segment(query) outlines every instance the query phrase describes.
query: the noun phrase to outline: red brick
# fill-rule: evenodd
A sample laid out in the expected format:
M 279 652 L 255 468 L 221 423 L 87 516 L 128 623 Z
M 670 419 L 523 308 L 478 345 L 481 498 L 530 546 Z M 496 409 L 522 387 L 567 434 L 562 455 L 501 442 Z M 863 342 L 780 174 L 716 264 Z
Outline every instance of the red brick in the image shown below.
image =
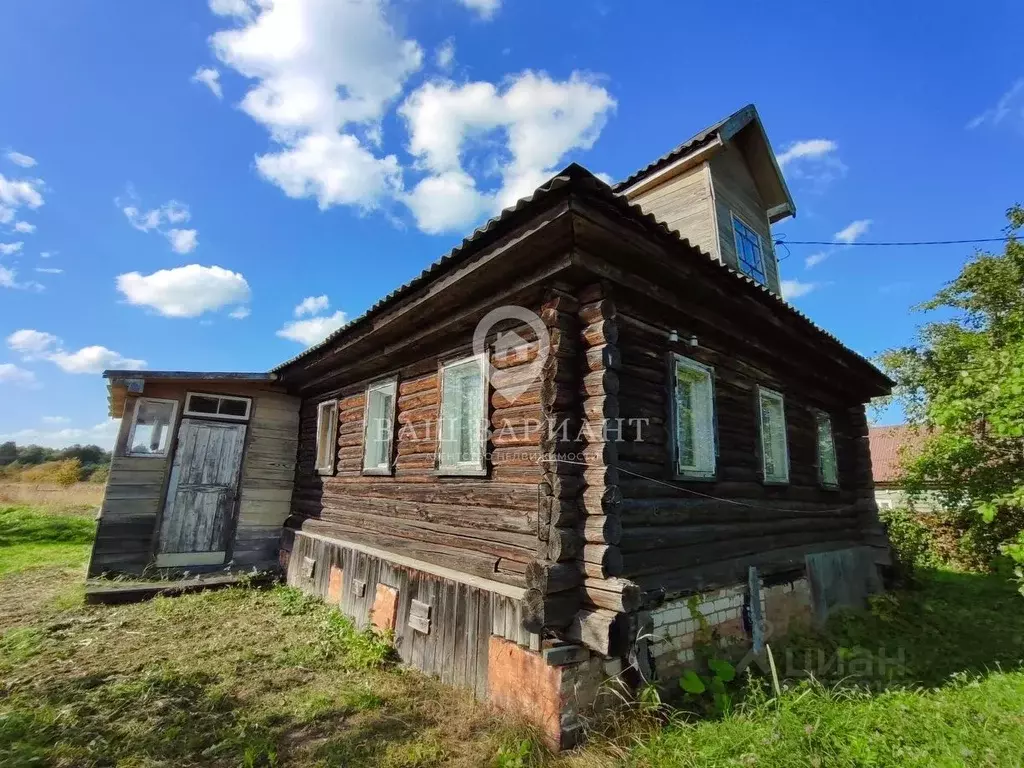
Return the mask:
M 560 716 L 563 705 L 561 694 L 561 667 L 548 665 L 540 654 L 533 652 L 503 638 L 490 637 L 488 653 L 488 699 L 500 708 L 518 714 L 535 723 L 541 728 L 550 745 L 557 749 L 561 746 Z
M 331 565 L 329 574 L 328 597 L 328 602 L 333 605 L 340 605 L 343 582 L 343 570 L 335 565 Z
M 376 628 L 383 632 L 393 631 L 395 626 L 398 602 L 398 592 L 395 588 L 382 584 L 377 584 L 375 597 L 371 612 L 371 621 Z

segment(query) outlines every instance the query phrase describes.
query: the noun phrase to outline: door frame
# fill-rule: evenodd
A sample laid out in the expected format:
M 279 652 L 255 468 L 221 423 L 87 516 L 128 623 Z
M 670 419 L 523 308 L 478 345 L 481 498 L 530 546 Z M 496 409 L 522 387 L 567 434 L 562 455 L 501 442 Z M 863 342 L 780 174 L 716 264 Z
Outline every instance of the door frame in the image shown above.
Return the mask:
M 179 406 L 168 456 L 170 462 L 165 477 L 150 547 L 149 565 L 162 570 L 169 569 L 192 568 L 217 569 L 227 566 L 233 558 L 234 541 L 237 525 L 241 499 L 241 487 L 245 469 L 245 460 L 251 438 L 252 410 L 246 422 L 222 420 L 215 416 L 211 418 L 187 417 L 183 416 L 183 405 L 187 393 L 195 390 L 185 389 L 178 398 Z M 235 487 L 235 496 L 230 512 L 230 518 L 226 523 L 224 532 L 225 542 L 223 558 L 212 564 L 190 564 L 162 565 L 158 563 L 161 533 L 166 510 L 174 459 L 178 446 L 181 422 L 186 418 L 198 421 L 209 421 L 235 425 L 244 424 L 247 428 L 243 439 L 241 463 Z M 251 395 L 247 395 L 253 402 L 251 408 L 255 408 L 255 399 Z

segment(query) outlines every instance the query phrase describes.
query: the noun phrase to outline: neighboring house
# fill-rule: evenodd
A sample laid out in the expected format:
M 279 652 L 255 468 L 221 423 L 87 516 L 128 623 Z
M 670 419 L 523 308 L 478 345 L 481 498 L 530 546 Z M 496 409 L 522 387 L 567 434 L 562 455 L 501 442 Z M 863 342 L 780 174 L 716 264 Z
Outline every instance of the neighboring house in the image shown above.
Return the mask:
M 109 371 L 113 416 L 124 416 L 90 571 L 268 565 L 279 556 L 289 583 L 321 595 L 358 621 L 392 630 L 402 660 L 537 719 L 555 744 L 571 743 L 600 683 L 629 666 L 624 678 L 672 681 L 693 657 L 694 629 L 688 599 L 699 594 L 702 612 L 719 635 L 759 646 L 764 635 L 878 588 L 878 566 L 889 563 L 888 543 L 876 516 L 864 404 L 892 387 L 886 376 L 780 299 L 769 222 L 795 211 L 755 109 L 748 106 L 614 188 L 574 164 L 469 236 L 457 248 L 319 344 L 263 376 Z
M 926 433 L 909 425 L 894 426 L 871 427 L 869 433 L 872 467 L 876 501 L 879 509 L 890 509 L 904 507 L 926 512 L 934 511 L 942 505 L 934 492 L 925 492 L 912 499 L 903 488 L 902 477 L 904 463 L 919 452 L 926 438 Z

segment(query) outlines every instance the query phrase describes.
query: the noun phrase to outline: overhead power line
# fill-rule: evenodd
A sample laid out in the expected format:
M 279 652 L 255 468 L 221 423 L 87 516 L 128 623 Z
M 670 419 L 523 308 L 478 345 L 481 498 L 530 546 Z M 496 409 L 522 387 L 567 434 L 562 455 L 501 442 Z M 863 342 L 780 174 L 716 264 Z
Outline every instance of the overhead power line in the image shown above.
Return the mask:
M 1011 235 L 1002 237 L 953 240 L 919 241 L 857 241 L 853 242 L 835 241 L 800 241 L 784 239 L 774 240 L 774 245 L 805 245 L 828 246 L 871 246 L 875 247 L 904 246 L 924 246 L 1005 242 L 1014 239 Z

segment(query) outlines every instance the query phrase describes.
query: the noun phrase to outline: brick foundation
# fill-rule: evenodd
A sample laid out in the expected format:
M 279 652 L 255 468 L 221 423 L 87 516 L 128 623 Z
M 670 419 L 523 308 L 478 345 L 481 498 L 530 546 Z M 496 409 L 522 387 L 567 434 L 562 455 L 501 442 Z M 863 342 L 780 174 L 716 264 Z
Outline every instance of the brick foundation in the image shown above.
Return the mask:
M 330 566 L 328 590 L 327 591 L 327 601 L 333 605 L 338 605 L 341 600 L 341 595 L 343 583 L 343 570 L 335 565 Z
M 753 632 L 749 608 L 749 585 L 740 584 L 699 595 L 695 615 L 691 609 L 691 597 L 668 601 L 651 611 L 652 637 L 650 648 L 656 679 L 660 682 L 674 682 L 696 659 L 695 647 L 702 642 L 712 642 L 718 647 L 734 646 L 740 649 L 752 646 Z M 791 582 L 759 587 L 764 639 L 781 636 L 801 625 L 808 625 L 813 617 L 809 581 L 802 577 Z
M 398 591 L 393 587 L 382 584 L 377 584 L 374 601 L 370 616 L 372 624 L 379 630 L 383 632 L 392 632 L 395 626 L 398 604 Z

